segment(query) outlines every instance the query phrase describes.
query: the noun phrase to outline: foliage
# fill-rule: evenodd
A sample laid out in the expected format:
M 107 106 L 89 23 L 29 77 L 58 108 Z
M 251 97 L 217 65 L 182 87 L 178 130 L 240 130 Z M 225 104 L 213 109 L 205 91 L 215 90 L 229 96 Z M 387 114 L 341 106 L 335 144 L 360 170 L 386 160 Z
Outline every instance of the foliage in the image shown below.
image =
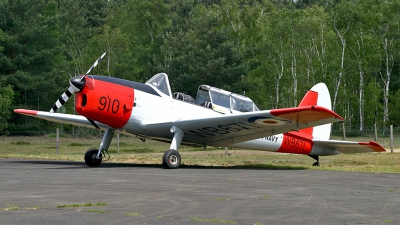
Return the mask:
M 0 132 L 7 129 L 8 124 L 6 120 L 10 118 L 11 112 L 10 107 L 12 102 L 14 93 L 11 87 L 11 85 L 6 85 L 8 86 L 1 85 L 1 81 L 0 83 Z
M 330 90 L 335 111 L 346 118 L 346 125 L 363 133 L 366 127 L 399 124 L 398 107 L 400 83 L 400 1 L 352 0 L 335 1 L 315 0 L 300 1 L 278 0 L 209 0 L 205 1 L 193 0 L 174 1 L 170 0 L 61 0 L 9 1 L 0 1 L 0 78 L 1 82 L 0 99 L 0 132 L 26 129 L 38 131 L 58 126 L 52 123 L 10 113 L 15 108 L 28 108 L 48 111 L 67 87 L 69 79 L 85 72 L 103 52 L 107 52 L 106 58 L 92 73 L 144 82 L 156 73 L 165 71 L 169 76 L 172 89 L 195 96 L 197 87 L 202 84 L 208 84 L 251 97 L 261 109 L 296 106 L 306 91 L 319 82 L 325 82 Z M 73 100 L 65 104 L 67 113 L 74 113 Z M 71 125 L 63 129 L 74 129 Z

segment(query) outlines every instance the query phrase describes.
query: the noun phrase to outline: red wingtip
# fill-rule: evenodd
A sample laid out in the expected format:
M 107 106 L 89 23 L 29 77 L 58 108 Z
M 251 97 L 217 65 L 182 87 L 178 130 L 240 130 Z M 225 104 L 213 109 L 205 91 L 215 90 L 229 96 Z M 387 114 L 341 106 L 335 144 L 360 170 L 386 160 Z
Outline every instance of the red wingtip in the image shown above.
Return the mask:
M 321 119 L 325 119 L 329 118 L 334 117 L 337 119 L 344 120 L 341 116 L 334 112 L 328 109 L 321 106 L 302 106 L 300 107 L 290 108 L 274 109 L 270 111 L 272 115 L 287 119 L 304 123 Z
M 376 152 L 386 152 L 386 150 L 380 145 L 376 142 L 372 141 L 368 141 L 370 142 L 361 142 L 358 144 L 363 145 L 367 145 Z
M 20 109 L 15 109 L 14 112 L 20 114 L 29 115 L 36 116 L 38 112 L 39 111 L 34 110 Z

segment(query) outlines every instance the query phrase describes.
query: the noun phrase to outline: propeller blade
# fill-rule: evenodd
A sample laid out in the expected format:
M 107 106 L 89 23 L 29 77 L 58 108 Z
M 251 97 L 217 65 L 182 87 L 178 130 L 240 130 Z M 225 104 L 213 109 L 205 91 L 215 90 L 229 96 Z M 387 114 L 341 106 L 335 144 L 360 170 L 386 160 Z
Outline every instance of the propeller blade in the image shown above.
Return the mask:
M 61 106 L 65 104 L 65 103 L 75 91 L 74 87 L 72 86 L 70 86 L 61 96 L 56 102 L 50 111 L 50 113 L 52 113 L 59 109 Z
M 106 52 L 105 52 L 98 58 L 86 73 L 85 75 L 80 78 L 78 77 L 72 78 L 70 81 L 70 86 L 61 96 L 56 102 L 50 111 L 50 113 L 54 113 L 56 111 L 67 102 L 70 97 L 73 93 L 78 92 L 82 90 L 85 84 L 85 82 L 83 79 L 86 75 L 90 73 L 93 68 L 95 68 L 106 54 Z
M 106 54 L 106 52 L 102 54 L 94 63 L 85 74 L 81 79 L 82 80 L 86 75 L 90 73 L 93 68 L 95 68 Z

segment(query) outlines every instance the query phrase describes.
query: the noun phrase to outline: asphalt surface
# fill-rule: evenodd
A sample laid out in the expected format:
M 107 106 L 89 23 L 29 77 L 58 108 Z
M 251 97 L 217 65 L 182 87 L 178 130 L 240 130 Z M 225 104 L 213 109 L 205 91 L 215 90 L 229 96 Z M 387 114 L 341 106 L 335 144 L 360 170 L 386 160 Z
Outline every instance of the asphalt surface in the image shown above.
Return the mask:
M 400 224 L 400 174 L 385 174 L 292 170 L 248 169 L 204 167 L 185 167 L 175 170 L 164 169 L 159 165 L 148 165 L 103 163 L 97 168 L 89 168 L 82 162 L 8 159 L 0 159 L 0 224 L 384 224 Z M 76 206 L 91 202 L 93 206 Z M 100 206 L 94 205 L 101 202 Z

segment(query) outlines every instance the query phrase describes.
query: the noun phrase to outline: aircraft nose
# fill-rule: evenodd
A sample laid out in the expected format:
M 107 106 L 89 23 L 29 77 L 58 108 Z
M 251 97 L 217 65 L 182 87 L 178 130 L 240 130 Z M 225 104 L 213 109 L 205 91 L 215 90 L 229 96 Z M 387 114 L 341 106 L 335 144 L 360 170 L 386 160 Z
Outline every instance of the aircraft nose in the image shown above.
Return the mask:
M 84 88 L 85 84 L 85 80 L 84 76 L 83 78 L 79 76 L 77 76 L 73 78 L 70 81 L 70 85 L 74 87 L 75 92 L 79 92 L 80 91 Z

